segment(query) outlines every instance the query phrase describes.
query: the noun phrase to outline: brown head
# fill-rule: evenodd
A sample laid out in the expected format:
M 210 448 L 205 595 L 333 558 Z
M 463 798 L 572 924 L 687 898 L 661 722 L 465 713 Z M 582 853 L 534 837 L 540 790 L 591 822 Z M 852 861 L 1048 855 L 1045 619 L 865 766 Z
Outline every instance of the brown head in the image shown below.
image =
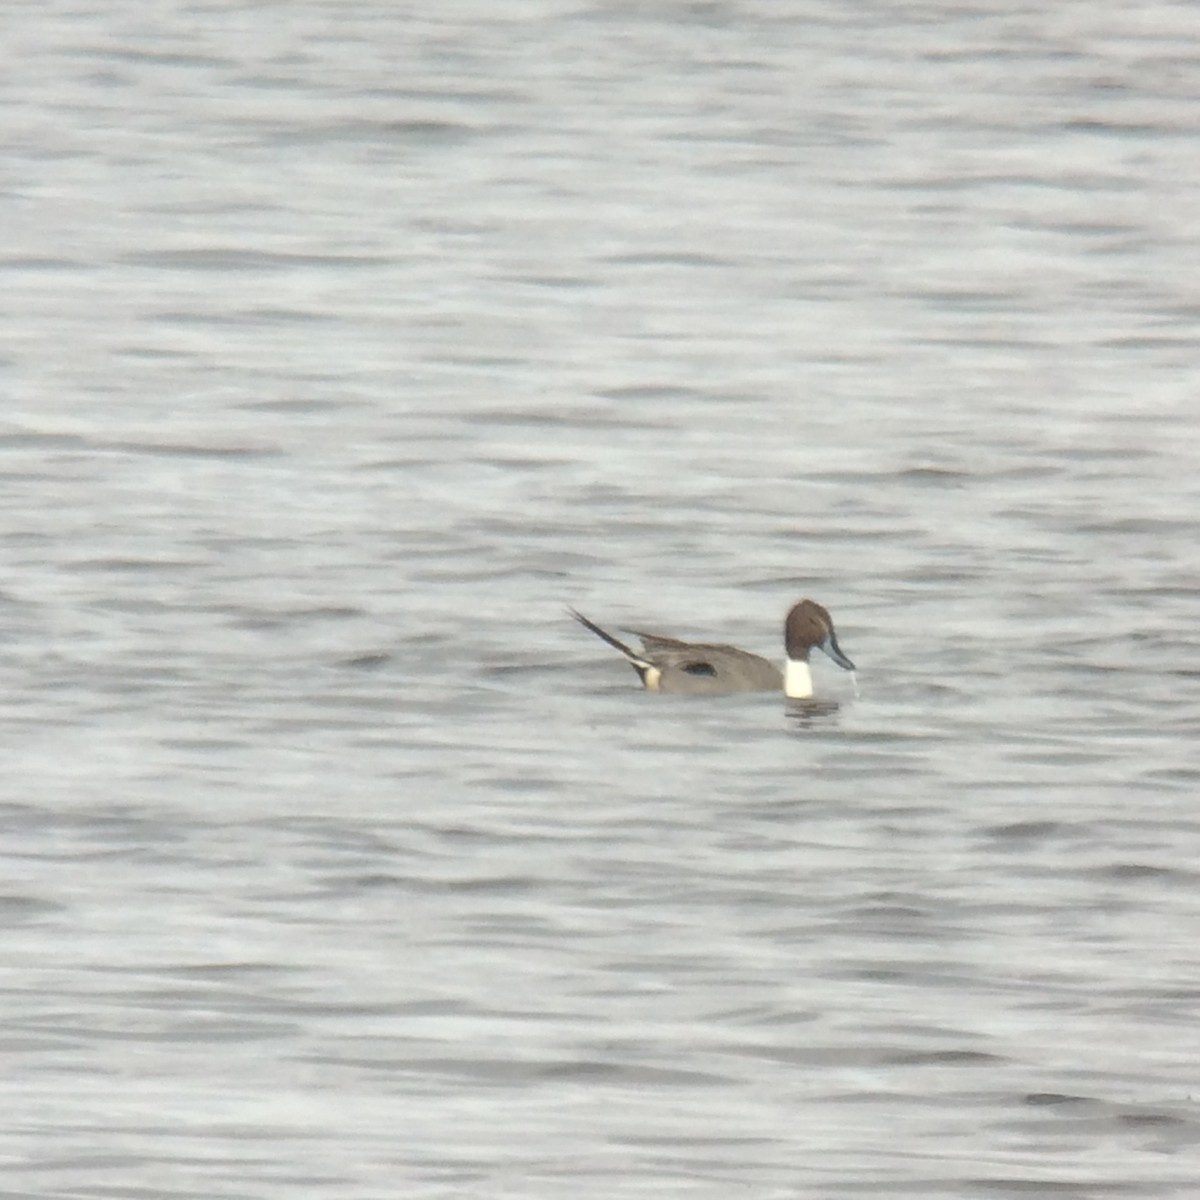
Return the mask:
M 801 599 L 789 612 L 785 622 L 785 643 L 788 659 L 807 662 L 809 651 L 815 647 L 821 649 L 837 664 L 847 670 L 855 670 L 854 664 L 840 651 L 830 615 L 824 607 L 809 599 Z

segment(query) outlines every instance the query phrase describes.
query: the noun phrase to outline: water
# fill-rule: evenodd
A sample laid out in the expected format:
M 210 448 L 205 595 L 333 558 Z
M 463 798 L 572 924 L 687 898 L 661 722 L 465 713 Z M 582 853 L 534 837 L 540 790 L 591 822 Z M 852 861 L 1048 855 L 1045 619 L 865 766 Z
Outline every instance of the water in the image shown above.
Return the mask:
M 1195 1014 L 1200 992 L 1197 603 L 1198 36 L 1191 8 L 1175 5 L 523 4 L 407 7 L 313 1 L 276 5 L 41 6 L 24 10 L 5 36 L 0 469 L 3 726 L 1 1158 L 6 1196 L 405 1197 L 1192 1197 L 1200 1171 Z M 778 653 L 781 616 L 804 593 L 829 606 L 859 681 L 816 661 L 821 710 L 792 711 L 770 694 L 701 701 L 638 692 L 632 671 L 563 612 Z

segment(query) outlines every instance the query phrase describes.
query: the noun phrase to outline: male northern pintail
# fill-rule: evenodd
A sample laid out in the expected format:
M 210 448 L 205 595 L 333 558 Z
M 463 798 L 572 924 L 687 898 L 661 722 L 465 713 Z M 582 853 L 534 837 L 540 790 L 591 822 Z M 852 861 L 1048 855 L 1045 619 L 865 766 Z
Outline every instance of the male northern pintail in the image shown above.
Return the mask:
M 734 647 L 720 644 L 693 643 L 632 630 L 643 642 L 640 654 L 572 608 L 568 610 L 577 621 L 624 655 L 648 690 L 695 695 L 718 695 L 738 692 L 778 690 L 781 686 L 788 699 L 809 699 L 814 693 L 808 657 L 814 646 L 827 654 L 838 665 L 853 672 L 855 666 L 840 650 L 828 610 L 810 599 L 802 599 L 790 609 L 785 622 L 784 635 L 787 657 L 783 673 L 769 660 Z

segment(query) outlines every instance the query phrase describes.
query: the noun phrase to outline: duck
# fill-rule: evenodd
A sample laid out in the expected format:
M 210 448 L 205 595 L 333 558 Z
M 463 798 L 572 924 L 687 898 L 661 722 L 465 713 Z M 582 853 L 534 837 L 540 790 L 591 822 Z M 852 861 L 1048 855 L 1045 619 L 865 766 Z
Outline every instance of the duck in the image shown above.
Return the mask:
M 813 695 L 813 681 L 808 656 L 813 647 L 821 650 L 843 669 L 855 671 L 855 664 L 840 650 L 829 611 L 814 601 L 805 597 L 791 607 L 783 624 L 786 659 L 783 671 L 767 659 L 729 645 L 689 642 L 666 636 L 629 630 L 642 641 L 640 653 L 571 607 L 567 612 L 579 623 L 622 654 L 636 672 L 645 690 L 690 695 L 723 695 L 740 692 L 783 691 L 787 699 L 810 699 Z

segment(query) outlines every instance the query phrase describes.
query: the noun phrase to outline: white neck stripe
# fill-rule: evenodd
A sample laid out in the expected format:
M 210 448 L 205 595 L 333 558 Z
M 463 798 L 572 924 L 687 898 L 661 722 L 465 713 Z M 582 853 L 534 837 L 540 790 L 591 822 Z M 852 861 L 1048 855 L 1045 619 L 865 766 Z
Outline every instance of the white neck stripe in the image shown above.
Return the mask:
M 784 676 L 784 693 L 787 698 L 796 699 L 804 699 L 811 698 L 813 694 L 813 685 L 812 676 L 809 664 L 805 661 L 788 658 L 786 662 Z

